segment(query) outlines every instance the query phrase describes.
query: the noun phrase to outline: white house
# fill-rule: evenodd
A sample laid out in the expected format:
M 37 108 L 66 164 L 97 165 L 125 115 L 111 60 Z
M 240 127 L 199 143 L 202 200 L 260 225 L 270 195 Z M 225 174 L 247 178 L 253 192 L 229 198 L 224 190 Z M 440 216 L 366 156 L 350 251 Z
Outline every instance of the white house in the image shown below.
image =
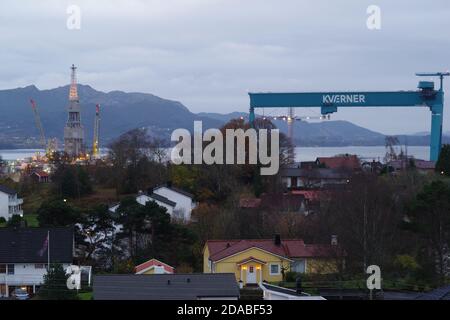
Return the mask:
M 23 199 L 17 197 L 17 192 L 3 185 L 0 185 L 0 216 L 8 220 L 14 215 L 18 215 L 23 216 L 23 212 L 22 207 Z
M 44 276 L 47 272 L 48 261 L 61 264 L 65 270 L 72 264 L 74 247 L 74 239 L 73 228 L 0 228 L 0 297 L 9 297 L 18 288 L 24 289 L 30 294 L 36 293 L 44 280 Z
M 140 192 L 136 197 L 136 201 L 143 205 L 150 201 L 155 201 L 158 205 L 167 209 L 167 213 L 173 218 L 184 221 L 190 221 L 192 210 L 198 205 L 193 200 L 193 195 L 180 189 L 165 185 L 150 189 L 147 194 Z M 116 204 L 109 208 L 110 212 L 116 212 L 120 204 Z
M 190 221 L 191 217 L 192 210 L 197 206 L 193 199 L 193 195 L 183 190 L 174 187 L 170 184 L 166 184 L 154 188 L 151 190 L 153 194 L 159 195 L 164 197 L 177 204 L 176 205 L 173 212 L 175 217 L 183 219 L 185 221 Z

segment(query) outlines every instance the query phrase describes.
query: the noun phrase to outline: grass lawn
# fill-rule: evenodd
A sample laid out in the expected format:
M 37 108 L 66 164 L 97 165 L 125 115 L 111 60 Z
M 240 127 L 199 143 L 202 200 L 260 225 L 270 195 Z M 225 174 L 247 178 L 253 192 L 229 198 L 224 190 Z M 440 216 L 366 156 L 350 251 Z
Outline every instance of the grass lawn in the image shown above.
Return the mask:
M 39 223 L 37 219 L 37 214 L 24 214 L 24 219 L 27 223 L 27 226 L 30 227 L 39 227 Z
M 93 294 L 92 292 L 85 292 L 83 293 L 79 293 L 78 295 L 78 299 L 81 300 L 92 300 Z

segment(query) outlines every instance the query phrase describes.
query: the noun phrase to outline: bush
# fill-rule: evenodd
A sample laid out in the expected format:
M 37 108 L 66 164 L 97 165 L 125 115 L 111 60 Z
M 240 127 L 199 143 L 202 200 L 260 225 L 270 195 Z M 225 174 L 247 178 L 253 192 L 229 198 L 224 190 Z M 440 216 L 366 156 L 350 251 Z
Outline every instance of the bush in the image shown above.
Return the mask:
M 292 271 L 285 273 L 285 281 L 288 282 L 296 282 L 297 277 L 300 275 L 300 276 L 303 280 L 303 276 L 300 274 L 296 272 L 290 272 Z
M 0 217 L 0 224 L 2 224 L 6 223 L 6 219 L 4 217 Z

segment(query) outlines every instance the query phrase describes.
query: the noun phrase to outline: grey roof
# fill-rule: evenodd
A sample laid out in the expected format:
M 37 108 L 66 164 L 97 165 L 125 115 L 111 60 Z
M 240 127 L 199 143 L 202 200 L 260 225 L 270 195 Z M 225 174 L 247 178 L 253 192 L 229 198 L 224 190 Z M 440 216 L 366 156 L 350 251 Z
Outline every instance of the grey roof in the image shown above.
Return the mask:
M 174 202 L 165 197 L 155 193 L 151 193 L 153 194 L 149 194 L 148 197 L 153 198 L 151 199 L 157 200 L 173 207 L 177 206 L 176 205 L 176 202 Z
M 273 291 L 289 295 L 296 296 L 309 296 L 309 295 L 302 292 L 300 294 L 296 292 L 296 290 L 281 287 L 268 284 L 269 283 L 262 283 L 262 286 L 267 289 Z
M 431 291 L 427 293 L 420 295 L 415 299 L 418 300 L 450 300 L 450 285 L 448 286 L 442 287 Z
M 132 275 L 100 275 L 94 276 L 93 283 L 93 294 L 95 300 L 196 300 L 203 297 L 239 297 L 239 288 L 234 274 L 230 273 L 209 273 L 207 274 L 198 273 L 194 274 L 172 274 Z
M 47 263 L 47 253 L 45 245 L 45 241 L 47 237 L 47 232 L 50 231 L 50 262 L 67 263 L 72 263 L 73 259 L 73 228 L 69 227 L 64 227 L 56 228 L 0 228 L 0 263 Z
M 18 193 L 14 190 L 6 186 L 2 185 L 0 185 L 0 192 L 7 193 L 5 194 L 14 195 Z
M 170 184 L 166 184 L 168 183 L 161 185 L 149 189 L 149 193 L 152 193 L 153 191 L 164 187 L 172 190 L 176 192 L 191 198 L 194 198 L 193 194 L 190 193 L 181 189 L 174 187 Z
M 312 179 L 346 179 L 352 175 L 344 170 L 340 170 L 325 168 L 308 169 L 298 168 L 282 168 L 281 173 L 282 177 L 300 177 Z

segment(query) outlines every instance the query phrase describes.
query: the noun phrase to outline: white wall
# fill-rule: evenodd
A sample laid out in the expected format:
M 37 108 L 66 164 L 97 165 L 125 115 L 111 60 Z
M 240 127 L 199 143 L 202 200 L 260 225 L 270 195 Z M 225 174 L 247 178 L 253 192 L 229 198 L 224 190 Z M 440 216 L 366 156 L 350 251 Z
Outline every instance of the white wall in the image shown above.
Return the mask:
M 7 221 L 9 218 L 9 212 L 8 203 L 9 201 L 8 194 L 1 192 L 0 193 L 0 217 L 4 217 Z
M 191 197 L 185 195 L 177 192 L 169 188 L 165 187 L 160 187 L 153 190 L 153 192 L 159 195 L 163 196 L 176 203 L 175 210 L 174 208 L 174 213 L 176 212 L 182 215 L 182 216 L 185 221 L 189 221 L 191 219 L 191 215 L 192 209 L 194 209 L 196 205 L 193 201 Z
M 8 286 L 24 286 L 41 285 L 44 280 L 44 275 L 48 272 L 44 264 L 44 268 L 35 269 L 35 263 L 16 263 L 14 269 L 14 275 L 4 274 L 0 274 L 0 284 L 5 284 Z M 69 264 L 63 264 L 63 268 L 65 269 L 71 265 Z
M 173 215 L 174 207 L 171 206 L 165 203 L 158 200 L 152 198 L 146 195 L 140 195 L 136 197 L 136 201 L 142 205 L 144 205 L 148 202 L 151 201 L 155 201 L 158 205 L 167 209 L 167 213 L 172 217 Z

